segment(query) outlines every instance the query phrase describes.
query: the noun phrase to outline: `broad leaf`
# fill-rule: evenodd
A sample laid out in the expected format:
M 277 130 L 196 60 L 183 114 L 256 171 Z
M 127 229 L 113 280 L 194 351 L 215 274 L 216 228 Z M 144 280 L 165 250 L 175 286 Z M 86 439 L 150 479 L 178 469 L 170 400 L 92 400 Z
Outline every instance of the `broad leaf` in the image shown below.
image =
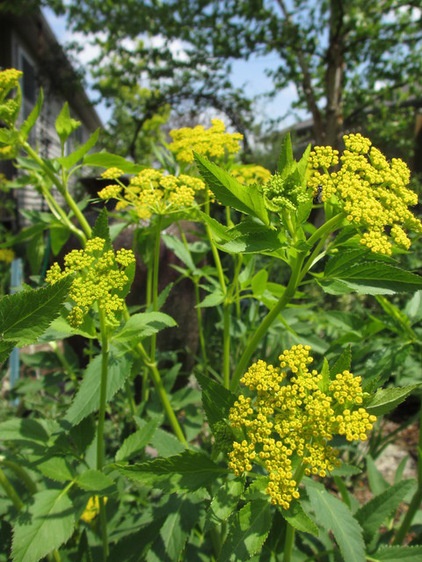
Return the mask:
M 106 475 L 102 472 L 98 470 L 93 469 L 89 469 L 84 472 L 76 477 L 75 481 L 78 486 L 84 490 L 94 493 L 102 495 L 109 493 L 114 486 L 114 481 L 110 477 Z
M 362 529 L 347 506 L 334 496 L 327 492 L 323 486 L 319 484 L 307 479 L 306 488 L 311 504 L 315 514 L 314 522 L 321 526 L 327 531 L 331 531 L 340 549 L 344 560 L 348 562 L 366 562 L 365 548 L 362 533 Z
M 415 480 L 403 480 L 389 488 L 363 505 L 354 515 L 364 532 L 365 541 L 370 542 L 380 527 L 385 521 L 389 517 L 393 514 L 405 497 L 415 485 Z
M 30 418 L 13 418 L 0 423 L 0 441 L 13 441 L 24 444 L 29 444 L 46 445 L 49 439 L 49 435 L 43 425 L 39 422 Z
M 378 390 L 375 395 L 365 406 L 369 413 L 377 416 L 384 415 L 392 411 L 401 403 L 416 389 L 421 387 L 421 384 L 415 384 L 404 387 L 400 387 L 381 389 Z
M 30 113 L 28 117 L 21 126 L 20 129 L 21 135 L 22 133 L 26 139 L 34 126 L 41 112 L 44 100 L 43 90 L 40 88 L 36 103 Z
M 257 500 L 248 503 L 230 520 L 227 538 L 223 545 L 220 556 L 219 562 L 230 562 L 247 561 L 254 555 L 260 551 L 268 535 L 272 524 L 271 509 L 269 502 L 264 500 Z
M 58 548 L 69 539 L 73 532 L 75 522 L 73 505 L 67 495 L 61 490 L 45 490 L 33 495 L 34 503 L 29 507 L 28 512 L 21 515 L 13 529 L 12 556 L 14 562 L 37 562 L 52 551 Z
M 147 312 L 132 315 L 128 321 L 124 325 L 119 332 L 114 335 L 113 339 L 121 343 L 135 343 L 164 329 L 176 326 L 175 320 L 170 316 L 161 312 Z
M 385 561 L 396 562 L 401 561 L 410 562 L 420 562 L 422 559 L 422 546 L 396 546 L 392 547 L 383 547 L 370 557 L 373 562 L 381 562 Z
M 317 537 L 319 533 L 318 527 L 312 520 L 304 511 L 299 501 L 296 501 L 292 504 L 291 504 L 288 510 L 283 510 L 282 513 L 283 518 L 295 529 L 302 532 L 308 533 Z
M 106 242 L 107 250 L 111 245 L 111 241 L 109 225 L 108 220 L 108 210 L 104 207 L 99 214 L 95 222 L 94 226 L 92 230 L 92 238 L 97 237 L 104 239 Z
M 283 138 L 281 146 L 281 150 L 279 159 L 278 164 L 278 172 L 281 174 L 294 163 L 293 150 L 291 138 L 290 133 L 287 133 Z
M 94 411 L 98 410 L 101 384 L 101 367 L 102 357 L 98 354 L 89 364 L 84 374 L 83 380 L 73 401 L 66 415 L 65 419 L 74 426 Z M 131 370 L 131 361 L 124 356 L 117 357 L 110 352 L 108 362 L 108 367 L 107 402 L 111 400 L 118 390 L 122 388 L 126 379 L 130 376 Z
M 264 224 L 269 225 L 270 223 L 267 210 L 264 203 L 264 199 L 261 193 L 254 187 L 246 187 L 240 183 L 224 170 L 204 157 L 195 153 L 195 159 L 201 174 L 204 179 L 219 201 L 222 205 L 229 206 L 247 215 L 253 216 L 261 220 Z
M 115 455 L 115 459 L 117 462 L 125 460 L 128 460 L 135 455 L 143 451 L 146 445 L 150 443 L 155 432 L 159 421 L 154 419 L 146 423 L 143 428 L 138 430 L 127 437 Z
M 350 370 L 351 366 L 351 347 L 349 346 L 345 348 L 340 356 L 330 368 L 330 374 L 332 378 L 335 378 L 335 374 L 339 374 L 346 370 Z
M 70 111 L 68 102 L 65 102 L 56 120 L 55 125 L 56 131 L 60 139 L 62 146 L 64 146 L 64 144 L 71 134 L 81 126 L 81 122 L 74 119 L 70 116 Z
M 84 164 L 88 166 L 100 167 L 107 168 L 115 167 L 122 170 L 122 172 L 129 174 L 136 174 L 146 167 L 144 166 L 135 164 L 131 162 L 120 156 L 106 152 L 98 152 L 100 153 L 88 154 L 84 159 Z
M 83 159 L 86 154 L 97 144 L 99 136 L 100 130 L 101 129 L 97 129 L 89 138 L 84 144 L 80 146 L 75 150 L 67 156 L 62 157 L 57 159 L 57 160 L 64 169 L 68 170 L 75 166 L 79 161 Z
M 228 519 L 228 518 L 237 508 L 240 497 L 244 489 L 244 483 L 239 479 L 235 479 L 231 480 L 226 480 L 222 486 L 221 486 L 212 500 L 207 513 L 207 526 L 212 524 L 219 525 Z
M 36 464 L 36 468 L 45 476 L 55 481 L 64 483 L 73 479 L 73 473 L 72 469 L 64 457 L 52 457 L 42 462 Z
M 19 347 L 33 343 L 40 337 L 58 315 L 67 296 L 71 281 L 70 277 L 61 280 L 53 285 L 34 290 L 23 291 L 10 295 L 4 296 L 0 301 L 0 339 L 14 341 Z
M 227 469 L 219 466 L 202 453 L 186 450 L 178 455 L 166 458 L 159 458 L 129 466 L 126 466 L 117 464 L 116 467 L 120 473 L 129 478 L 142 484 L 148 484 L 165 490 L 184 491 L 194 491 L 213 482 L 220 476 L 227 473 Z

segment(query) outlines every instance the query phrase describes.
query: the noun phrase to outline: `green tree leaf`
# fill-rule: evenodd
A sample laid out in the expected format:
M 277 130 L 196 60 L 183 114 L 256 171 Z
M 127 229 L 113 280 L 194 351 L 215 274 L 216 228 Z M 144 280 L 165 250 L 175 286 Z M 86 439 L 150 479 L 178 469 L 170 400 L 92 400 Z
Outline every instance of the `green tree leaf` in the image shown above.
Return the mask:
M 28 512 L 21 515 L 14 527 L 13 531 L 12 554 L 13 562 L 37 562 L 53 550 L 58 548 L 69 539 L 73 532 L 75 522 L 73 505 L 67 495 L 61 490 L 44 490 L 33 495 L 34 503 L 28 508 Z
M 34 290 L 22 291 L 11 295 L 7 295 L 0 299 L 0 340 L 10 340 L 15 342 L 19 347 L 33 343 L 38 339 L 49 326 L 54 319 L 59 315 L 61 308 L 66 299 L 70 285 L 72 279 L 66 278 L 53 285 Z
M 272 521 L 270 505 L 268 501 L 256 500 L 246 504 L 229 522 L 228 536 L 222 547 L 219 562 L 231 562 L 246 561 L 259 552 L 266 539 L 271 528 Z
M 89 364 L 86 370 L 81 384 L 75 397 L 65 417 L 66 420 L 73 425 L 77 424 L 86 417 L 99 408 L 99 401 L 101 382 L 101 355 L 97 355 Z M 125 381 L 130 375 L 132 362 L 126 356 L 117 356 L 110 352 L 108 362 L 108 370 L 107 401 L 108 403 L 123 385 Z
M 362 533 L 362 529 L 347 506 L 334 496 L 327 492 L 322 485 L 307 479 L 306 484 L 306 488 L 314 513 L 314 522 L 321 526 L 327 531 L 331 531 L 340 549 L 344 560 L 348 562 L 366 562 L 365 548 Z
M 269 225 L 270 223 L 262 194 L 255 188 L 249 188 L 241 184 L 227 172 L 204 157 L 195 153 L 195 158 L 199 169 L 202 176 L 221 204 L 232 207 L 237 210 L 243 213 L 260 219 L 264 224 Z
M 377 416 L 384 415 L 393 410 L 401 403 L 416 389 L 421 387 L 421 384 L 415 384 L 404 387 L 397 387 L 393 388 L 379 389 L 370 401 L 365 406 L 365 407 L 369 413 Z
M 361 526 L 364 532 L 364 538 L 367 543 L 371 542 L 380 527 L 385 521 L 389 517 L 393 514 L 405 497 L 415 485 L 415 480 L 404 480 L 392 486 L 363 505 L 354 515 L 356 519 Z

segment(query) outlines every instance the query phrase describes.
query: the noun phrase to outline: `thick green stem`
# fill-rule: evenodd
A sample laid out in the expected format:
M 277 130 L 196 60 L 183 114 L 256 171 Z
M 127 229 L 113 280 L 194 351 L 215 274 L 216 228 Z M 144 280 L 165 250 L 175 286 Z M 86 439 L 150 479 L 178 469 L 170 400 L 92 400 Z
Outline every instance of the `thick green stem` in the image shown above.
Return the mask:
M 101 354 L 101 376 L 100 397 L 97 432 L 97 459 L 96 466 L 97 470 L 102 471 L 105 459 L 105 452 L 104 431 L 106 407 L 107 395 L 108 369 L 109 349 L 109 343 L 105 312 L 99 306 L 100 326 Z M 103 550 L 103 557 L 105 561 L 108 556 L 108 547 L 107 524 L 104 499 L 100 497 L 99 499 L 101 531 Z
M 0 456 L 0 464 L 9 469 L 12 470 L 25 485 L 31 495 L 35 494 L 37 491 L 37 486 L 24 468 L 23 468 L 18 464 L 12 461 L 7 460 L 4 456 Z
M 24 504 L 17 493 L 14 487 L 10 482 L 5 474 L 0 467 L 0 484 L 3 488 L 15 507 L 18 511 L 23 510 Z
M 284 547 L 284 553 L 283 562 L 291 562 L 292 558 L 293 550 L 295 535 L 295 530 L 290 523 L 286 521 L 286 531 Z
M 418 455 L 418 470 L 417 475 L 418 487 L 409 505 L 409 507 L 403 520 L 392 542 L 392 545 L 401 545 L 403 542 L 415 516 L 420 507 L 422 500 L 422 405 L 419 414 L 419 432 Z

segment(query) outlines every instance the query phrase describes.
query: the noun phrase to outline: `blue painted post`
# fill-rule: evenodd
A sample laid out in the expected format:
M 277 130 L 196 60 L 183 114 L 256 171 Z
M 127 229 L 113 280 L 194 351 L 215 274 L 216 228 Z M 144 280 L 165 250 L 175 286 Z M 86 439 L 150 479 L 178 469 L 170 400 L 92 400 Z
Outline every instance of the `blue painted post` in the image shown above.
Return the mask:
M 11 278 L 10 293 L 13 294 L 19 291 L 22 285 L 23 275 L 23 263 L 21 258 L 15 258 L 11 264 Z M 19 352 L 19 348 L 14 348 L 11 353 L 9 360 L 10 384 L 11 390 L 15 386 L 19 378 L 20 365 Z M 14 400 L 11 404 L 17 405 L 18 400 Z

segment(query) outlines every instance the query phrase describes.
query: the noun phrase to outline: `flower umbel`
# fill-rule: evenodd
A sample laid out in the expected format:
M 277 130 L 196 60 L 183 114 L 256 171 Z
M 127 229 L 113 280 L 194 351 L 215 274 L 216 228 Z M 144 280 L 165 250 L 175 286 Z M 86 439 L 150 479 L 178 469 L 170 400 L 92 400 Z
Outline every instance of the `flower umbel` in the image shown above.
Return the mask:
M 123 309 L 124 301 L 121 292 L 130 280 L 125 269 L 136 261 L 132 250 L 121 249 L 115 254 L 113 250 L 106 247 L 106 243 L 104 239 L 97 237 L 87 241 L 85 249 L 79 250 L 73 250 L 64 257 L 64 270 L 55 262 L 46 275 L 46 281 L 52 284 L 69 275 L 74 276 L 69 295 L 74 304 L 68 318 L 70 324 L 75 327 L 79 326 L 95 302 L 105 312 L 108 320 L 112 324 L 116 323 L 116 312 Z
M 174 153 L 177 161 L 188 164 L 193 162 L 194 158 L 193 152 L 213 158 L 221 158 L 228 154 L 235 154 L 239 152 L 240 148 L 239 142 L 243 139 L 243 135 L 239 133 L 227 133 L 223 122 L 218 119 L 211 119 L 212 126 L 207 130 L 201 125 L 191 128 L 185 127 L 180 129 L 169 131 L 173 141 L 169 146 L 170 151 Z
M 316 147 L 310 154 L 309 161 L 311 172 L 309 183 L 315 194 L 319 192 L 322 201 L 331 203 L 341 208 L 349 221 L 357 227 L 361 234 L 360 242 L 368 247 L 372 252 L 391 255 L 394 243 L 406 249 L 410 247 L 410 240 L 405 231 L 422 232 L 422 222 L 413 215 L 408 208 L 418 202 L 417 194 L 408 188 L 410 177 L 409 169 L 401 159 L 393 158 L 390 163 L 381 152 L 371 144 L 370 140 L 359 134 L 350 134 L 343 137 L 345 149 L 342 155 L 330 147 Z M 340 163 L 340 169 L 330 169 Z
M 302 468 L 306 475 L 316 475 L 324 477 L 339 464 L 338 451 L 329 444 L 335 435 L 343 435 L 349 441 L 366 439 L 376 419 L 363 408 L 363 394 L 360 377 L 356 377 L 347 370 L 336 374 L 331 381 L 315 370 L 310 371 L 308 367 L 312 361 L 309 346 L 297 345 L 279 355 L 280 367 L 274 367 L 261 360 L 251 366 L 240 382 L 249 390 L 239 396 L 229 413 L 229 422 L 236 436 L 229 457 L 229 467 L 238 476 L 251 471 L 256 463 L 265 468 L 268 475 L 268 484 L 266 490 L 272 502 L 287 510 L 291 502 L 299 497 L 298 484 L 294 475 Z

